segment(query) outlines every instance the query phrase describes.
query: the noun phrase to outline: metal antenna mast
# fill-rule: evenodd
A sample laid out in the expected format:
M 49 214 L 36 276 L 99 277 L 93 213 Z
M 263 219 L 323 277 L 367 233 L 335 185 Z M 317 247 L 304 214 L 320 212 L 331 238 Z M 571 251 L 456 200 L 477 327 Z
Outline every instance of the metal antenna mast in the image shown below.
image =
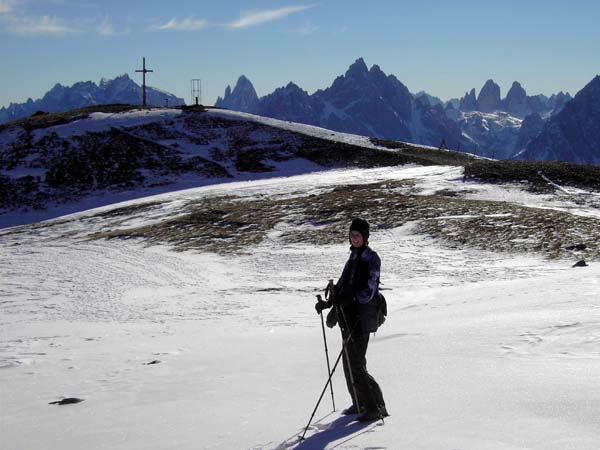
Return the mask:
M 201 102 L 201 79 L 192 79 L 191 82 L 191 96 L 192 104 L 199 105 Z
M 142 106 L 146 107 L 146 73 L 154 71 L 146 69 L 145 61 L 145 57 L 143 57 L 143 68 L 140 70 L 136 70 L 136 72 L 140 72 L 143 73 L 143 77 L 142 96 Z

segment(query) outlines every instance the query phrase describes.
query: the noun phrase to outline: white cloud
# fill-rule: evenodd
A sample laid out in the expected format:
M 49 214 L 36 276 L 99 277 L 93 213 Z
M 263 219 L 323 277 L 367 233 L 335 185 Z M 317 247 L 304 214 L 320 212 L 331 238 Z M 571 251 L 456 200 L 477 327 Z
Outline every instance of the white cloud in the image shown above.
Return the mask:
M 98 27 L 98 33 L 103 36 L 119 36 L 126 35 L 130 33 L 129 29 L 119 31 L 115 30 L 114 26 L 113 26 L 108 17 L 105 17 Z
M 304 6 L 293 6 L 270 10 L 252 11 L 245 14 L 237 20 L 227 25 L 231 28 L 236 29 L 241 29 L 254 26 L 261 25 L 265 23 L 281 19 L 289 15 L 309 9 L 313 7 L 313 5 L 308 5 Z
M 174 18 L 169 21 L 161 25 L 157 25 L 151 28 L 154 30 L 158 30 L 162 31 L 166 30 L 187 31 L 197 31 L 205 28 L 207 24 L 206 20 L 200 19 L 187 18 L 182 20 L 179 20 Z
M 347 32 L 348 31 L 348 27 L 347 26 L 343 26 L 333 31 L 333 35 L 335 36 L 343 34 Z
M 16 3 L 16 0 L 0 0 L 0 14 L 4 14 L 12 12 L 13 9 Z
M 65 24 L 63 20 L 57 17 L 45 16 L 16 16 L 8 14 L 0 16 L 0 23 L 4 24 L 7 31 L 15 34 L 24 35 L 47 35 L 60 36 L 73 33 L 80 31 Z
M 307 22 L 303 25 L 297 29 L 297 33 L 301 35 L 309 35 L 314 33 L 320 28 L 317 26 Z

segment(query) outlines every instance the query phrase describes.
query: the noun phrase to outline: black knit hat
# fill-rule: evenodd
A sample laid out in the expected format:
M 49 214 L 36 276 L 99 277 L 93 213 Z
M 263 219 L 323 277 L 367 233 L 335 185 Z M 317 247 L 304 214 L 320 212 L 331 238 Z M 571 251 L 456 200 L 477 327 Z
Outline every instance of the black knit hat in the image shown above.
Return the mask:
M 350 226 L 349 233 L 353 231 L 357 231 L 361 233 L 366 244 L 369 238 L 369 224 L 366 220 L 359 218 L 354 218 Z

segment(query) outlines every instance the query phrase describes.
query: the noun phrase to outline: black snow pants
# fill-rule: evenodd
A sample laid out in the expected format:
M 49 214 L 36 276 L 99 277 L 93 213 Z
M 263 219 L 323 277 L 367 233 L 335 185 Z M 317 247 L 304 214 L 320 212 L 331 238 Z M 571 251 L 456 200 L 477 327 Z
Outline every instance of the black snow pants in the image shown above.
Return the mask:
M 369 339 L 369 333 L 364 333 L 361 328 L 360 324 L 357 325 L 346 345 L 348 358 L 344 354 L 343 361 L 343 366 L 347 387 L 354 404 L 358 401 L 358 406 L 369 411 L 377 411 L 385 408 L 385 404 L 380 387 L 374 378 L 368 373 L 367 368 L 366 355 Z M 346 340 L 350 332 L 346 327 L 340 327 L 342 331 L 342 339 Z M 357 398 L 354 397 L 354 391 L 352 383 L 353 378 Z

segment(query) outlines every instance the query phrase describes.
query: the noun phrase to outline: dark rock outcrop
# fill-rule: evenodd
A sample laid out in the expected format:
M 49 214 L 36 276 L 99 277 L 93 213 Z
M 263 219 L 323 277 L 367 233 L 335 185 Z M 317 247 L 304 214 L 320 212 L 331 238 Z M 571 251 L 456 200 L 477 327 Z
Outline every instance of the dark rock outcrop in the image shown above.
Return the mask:
M 72 397 L 68 398 L 64 398 L 58 401 L 49 402 L 50 405 L 61 405 L 76 404 L 84 401 L 84 399 L 83 399 Z

